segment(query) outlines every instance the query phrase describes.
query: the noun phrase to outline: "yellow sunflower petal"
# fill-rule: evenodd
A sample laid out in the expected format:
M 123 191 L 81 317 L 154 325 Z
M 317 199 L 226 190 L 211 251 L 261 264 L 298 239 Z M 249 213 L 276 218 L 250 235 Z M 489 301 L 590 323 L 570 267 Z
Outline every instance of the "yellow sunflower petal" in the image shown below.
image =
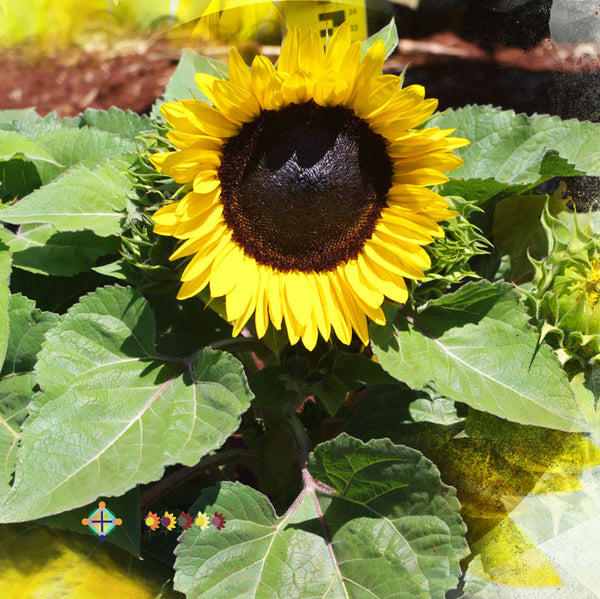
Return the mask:
M 321 286 L 320 275 L 311 272 L 307 277 L 312 293 L 311 297 L 313 304 L 313 313 L 314 321 L 321 335 L 326 342 L 330 339 L 331 331 L 331 322 L 329 317 L 324 294 Z
M 271 321 L 277 330 L 281 329 L 281 325 L 283 317 L 282 295 L 280 285 L 280 272 L 272 271 L 268 283 L 268 307 Z
M 228 72 L 230 81 L 241 88 L 251 91 L 252 87 L 251 83 L 250 70 L 239 53 L 236 48 L 231 48 L 229 52 Z
M 299 64 L 298 59 L 300 43 L 300 33 L 298 29 L 294 27 L 289 30 L 285 39 L 282 45 L 280 55 L 278 61 L 278 72 L 283 73 L 292 74 L 299 69 Z
M 344 22 L 335 32 L 328 44 L 325 56 L 325 63 L 328 70 L 342 71 L 345 66 L 343 62 L 351 45 L 351 31 L 348 22 Z
M 192 116 L 188 117 L 191 121 L 197 124 L 198 129 L 209 136 L 225 138 L 236 135 L 239 131 L 241 121 L 236 120 L 235 122 L 225 116 L 212 106 L 193 100 L 182 100 L 181 104 L 188 112 Z
M 364 278 L 372 285 L 380 290 L 387 297 L 392 300 L 402 304 L 406 303 L 408 296 L 408 291 L 403 277 L 394 275 L 371 260 L 365 253 L 358 256 L 358 262 L 360 270 Z
M 270 271 L 266 268 L 261 268 L 259 271 L 259 279 L 257 291 L 257 296 L 255 314 L 255 325 L 257 337 L 262 338 L 265 334 L 268 328 L 269 322 L 268 299 L 268 294 Z
M 321 335 L 327 341 L 333 331 L 342 343 L 350 344 L 354 330 L 363 343 L 368 343 L 367 318 L 381 325 L 386 321 L 381 306 L 385 298 L 404 304 L 408 298 L 406 279 L 422 279 L 431 259 L 423 247 L 444 234 L 439 222 L 454 216 L 445 199 L 426 187 L 448 181 L 445 173 L 461 166 L 462 160 L 450 152 L 469 142 L 461 138 L 452 138 L 450 129 L 419 127 L 437 108 L 437 100 L 426 99 L 423 87 L 416 85 L 401 88 L 401 77 L 381 74 L 386 51 L 382 41 L 375 42 L 361 59 L 361 42 L 351 42 L 350 27 L 345 23 L 331 38 L 325 51 L 318 32 L 290 29 L 276 67 L 267 57 L 257 56 L 249 69 L 235 48 L 229 53 L 229 82 L 203 73 L 196 76 L 197 85 L 213 106 L 193 99 L 163 104 L 163 116 L 174 129 L 167 136 L 179 150 L 152 155 L 150 162 L 159 170 L 191 189 L 182 199 L 155 211 L 155 232 L 183 240 L 170 258 L 191 257 L 181 276 L 180 298 L 191 297 L 209 285 L 211 297 L 225 296 L 227 319 L 234 322 L 233 335 L 239 334 L 253 315 L 257 336 L 264 337 L 270 322 L 279 330 L 284 321 L 290 343 L 301 341 L 311 351 Z M 336 110 L 337 117 L 359 119 L 384 142 L 376 161 L 389 159 L 391 171 L 383 210 L 356 258 L 337 257 L 339 227 L 324 230 L 314 215 L 327 214 L 327 210 L 306 212 L 306 231 L 296 231 L 304 221 L 301 204 L 312 206 L 317 200 L 309 184 L 300 192 L 283 177 L 270 181 L 264 170 L 251 174 L 255 160 L 283 166 L 295 150 L 288 143 L 302 144 L 296 181 L 315 165 L 303 162 L 313 138 L 302 130 L 306 122 L 297 120 L 339 105 L 352 110 Z M 324 256 L 315 261 L 313 271 L 295 270 L 267 242 L 262 246 L 261 219 L 250 212 L 269 209 L 272 196 L 277 198 L 276 211 L 295 213 L 290 223 L 298 237 L 287 245 L 285 253 L 307 235 L 307 243 L 323 248 Z M 292 115 L 291 141 L 283 144 L 287 156 L 278 156 L 279 145 L 264 147 L 269 137 L 283 138 L 261 114 L 267 110 L 277 111 L 273 122 L 284 129 L 287 115 Z M 243 214 L 243 226 L 236 224 L 231 212 L 247 192 L 251 211 Z M 323 170 L 323 182 L 333 176 L 332 185 L 340 188 L 335 158 L 327 152 L 327 161 L 333 161 L 330 176 Z M 239 184 L 231 172 L 258 177 L 252 184 Z M 286 236 L 285 225 L 271 225 L 267 237 L 272 240 L 273 232 Z M 355 191 L 347 186 L 348 191 L 340 194 L 340 209 L 344 210 L 343 194 Z M 288 204 L 288 193 L 293 200 L 301 194 L 302 202 Z M 264 223 L 278 222 L 265 212 Z M 348 215 L 348 227 L 353 227 L 353 214 Z M 259 249 L 261 263 L 253 258 Z M 313 157 L 321 161 L 320 150 Z
M 356 296 L 360 297 L 364 303 L 374 308 L 378 308 L 383 301 L 383 294 L 376 288 L 375 288 L 368 283 L 361 274 L 357 260 L 351 260 L 346 263 L 344 267 L 344 273 Z
M 221 253 L 214 263 L 210 283 L 211 297 L 217 297 L 222 296 L 227 294 L 235 288 L 238 283 L 237 274 L 244 269 L 244 257 L 243 252 L 234 245 L 230 245 L 227 250 Z
M 248 309 L 254 300 L 255 305 L 258 280 L 258 268 L 256 263 L 246 258 L 241 263 L 241 268 L 234 274 L 237 278 L 237 283 L 231 292 L 226 295 L 226 311 L 228 320 L 232 321 L 236 321 L 236 326 L 241 330 L 247 321 L 242 321 L 241 317 L 248 314 Z

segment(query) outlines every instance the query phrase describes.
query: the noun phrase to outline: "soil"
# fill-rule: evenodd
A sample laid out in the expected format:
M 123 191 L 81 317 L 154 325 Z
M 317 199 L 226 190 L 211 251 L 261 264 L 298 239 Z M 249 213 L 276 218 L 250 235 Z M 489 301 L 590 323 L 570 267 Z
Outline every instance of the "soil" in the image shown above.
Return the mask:
M 448 31 L 419 39 L 401 39 L 397 50 L 386 63 L 386 71 L 398 73 L 408 64 L 406 83 L 419 83 L 425 85 L 428 97 L 438 97 L 441 109 L 472 104 L 491 104 L 520 112 L 557 114 L 564 118 L 600 120 L 600 46 L 591 44 L 554 44 L 546 39 L 527 49 L 470 42 Z M 0 53 L 4 92 L 0 97 L 0 109 L 35 106 L 42 115 L 54 110 L 62 117 L 76 115 L 87 108 L 107 109 L 112 105 L 142 113 L 147 113 L 164 88 L 178 61 L 179 51 L 162 43 L 131 42 L 115 48 L 97 48 L 92 52 L 74 48 L 49 56 L 29 58 L 23 50 Z M 274 58 L 278 52 L 277 47 L 246 48 L 249 53 L 259 50 Z M 207 48 L 210 53 L 224 54 L 222 48 Z

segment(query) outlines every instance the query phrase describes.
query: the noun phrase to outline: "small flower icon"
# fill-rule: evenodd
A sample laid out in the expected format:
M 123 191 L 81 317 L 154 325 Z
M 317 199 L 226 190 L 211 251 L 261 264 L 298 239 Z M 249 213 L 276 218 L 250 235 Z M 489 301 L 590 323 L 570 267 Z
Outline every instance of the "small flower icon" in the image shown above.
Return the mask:
M 163 527 L 167 528 L 169 531 L 174 529 L 176 524 L 176 520 L 173 514 L 166 511 L 165 512 L 161 520 L 161 523 Z
M 157 514 L 150 511 L 149 511 L 144 521 L 145 525 L 153 531 L 155 531 L 159 526 L 160 522 Z
M 211 524 L 217 528 L 219 530 L 223 529 L 226 523 L 226 520 L 222 513 L 221 515 L 215 511 L 214 516 L 211 521 Z
M 199 511 L 195 520 L 195 524 L 201 528 L 201 530 L 206 530 L 210 524 L 210 521 L 207 515 L 201 511 Z
M 183 512 L 181 512 L 180 516 L 178 517 L 177 522 L 178 526 L 182 528 L 183 530 L 187 530 L 192 527 L 193 521 L 193 520 L 189 513 Z

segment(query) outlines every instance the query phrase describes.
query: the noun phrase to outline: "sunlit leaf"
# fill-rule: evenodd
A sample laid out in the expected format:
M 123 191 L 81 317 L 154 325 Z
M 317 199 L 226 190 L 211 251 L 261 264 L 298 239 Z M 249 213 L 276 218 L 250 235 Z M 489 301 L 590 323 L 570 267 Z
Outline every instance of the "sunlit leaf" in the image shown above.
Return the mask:
M 252 397 L 240 364 L 231 355 L 205 349 L 190 363 L 178 359 L 160 358 L 153 355 L 155 330 L 153 316 L 146 301 L 136 291 L 119 287 L 106 287 L 84 297 L 48 332 L 35 369 L 41 390 L 29 407 L 30 415 L 22 431 L 13 487 L 0 507 L 0 521 L 12 522 L 41 517 L 84 505 L 101 496 L 119 495 L 139 484 L 160 478 L 166 465 L 180 463 L 193 466 L 208 451 L 218 448 L 238 426 L 240 414 L 246 410 Z
M 185 533 L 177 550 L 175 587 L 185 592 L 188 598 L 277 596 L 286 597 L 405 597 L 442 598 L 447 590 L 455 586 L 459 574 L 458 560 L 468 552 L 463 538 L 464 526 L 458 514 L 459 505 L 452 489 L 441 483 L 436 468 L 419 453 L 406 447 L 394 445 L 388 440 L 375 440 L 366 445 L 346 435 L 316 447 L 309 466 L 311 474 L 337 491 L 333 496 L 322 494 L 310 484 L 284 516 L 278 517 L 267 497 L 248 487 L 226 483 L 205 492 L 192 508 L 192 512 L 220 513 L 227 519 L 223 529 L 194 527 Z
M 153 130 L 152 120 L 147 115 L 140 115 L 129 110 L 123 111 L 113 105 L 107 111 L 103 110 L 86 109 L 80 117 L 80 127 L 86 126 L 98 130 L 117 135 L 123 138 L 132 139 L 141 133 Z
M 0 241 L 0 363 L 4 362 L 8 342 L 9 332 L 9 322 L 8 318 L 10 290 L 9 289 L 9 284 L 11 272 L 11 255 L 6 244 Z
M 34 225 L 26 226 L 17 234 L 12 235 L 6 240 L 13 255 L 13 266 L 36 273 L 58 276 L 70 276 L 93 267 L 99 257 L 108 254 L 117 253 L 118 241 L 113 237 L 99 237 L 90 231 L 68 232 L 70 231 L 59 232 L 50 224 L 38 226 Z
M 396 318 L 383 327 L 372 325 L 370 329 L 374 351 L 384 369 L 413 388 L 419 389 L 429 384 L 439 393 L 453 400 L 516 422 L 567 430 L 586 430 L 586 425 L 564 372 L 548 345 L 539 344 L 539 333 L 528 324 L 529 316 L 514 291 L 505 285 L 481 281 L 467 284 L 456 292 L 430 302 L 425 310 L 414 315 L 398 310 Z
M 89 168 L 83 165 L 76 166 L 52 183 L 43 186 L 10 207 L 0 211 L 0 221 L 18 225 L 30 223 L 50 223 L 59 231 L 77 231 L 87 229 L 100 236 L 116 235 L 120 232 L 127 203 L 127 195 L 132 187 L 132 178 L 125 172 L 126 162 L 122 157 L 117 157 L 96 168 Z
M 451 176 L 458 179 L 445 184 L 444 191 L 450 195 L 459 195 L 482 202 L 498 194 L 505 195 L 521 192 L 555 176 L 571 176 L 581 174 L 600 176 L 600 150 L 598 143 L 600 124 L 586 121 L 569 120 L 565 121 L 555 116 L 540 115 L 530 116 L 487 106 L 468 106 L 454 111 L 447 111 L 433 118 L 429 124 L 447 128 L 456 128 L 456 135 L 469 139 L 471 144 L 456 151 L 464 160 L 463 166 L 451 172 Z

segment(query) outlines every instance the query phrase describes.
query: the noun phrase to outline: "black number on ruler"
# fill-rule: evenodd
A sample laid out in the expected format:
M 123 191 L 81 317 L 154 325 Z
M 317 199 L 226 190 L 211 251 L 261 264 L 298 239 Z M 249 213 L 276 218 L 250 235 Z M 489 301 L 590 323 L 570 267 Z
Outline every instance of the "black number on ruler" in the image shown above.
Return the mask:
M 321 37 L 331 36 L 333 33 L 333 29 L 339 27 L 345 20 L 345 10 L 338 10 L 340 11 L 327 12 L 319 14 L 319 21 L 324 21 L 325 23 L 332 22 L 332 26 L 330 28 L 322 29 L 320 32 Z

